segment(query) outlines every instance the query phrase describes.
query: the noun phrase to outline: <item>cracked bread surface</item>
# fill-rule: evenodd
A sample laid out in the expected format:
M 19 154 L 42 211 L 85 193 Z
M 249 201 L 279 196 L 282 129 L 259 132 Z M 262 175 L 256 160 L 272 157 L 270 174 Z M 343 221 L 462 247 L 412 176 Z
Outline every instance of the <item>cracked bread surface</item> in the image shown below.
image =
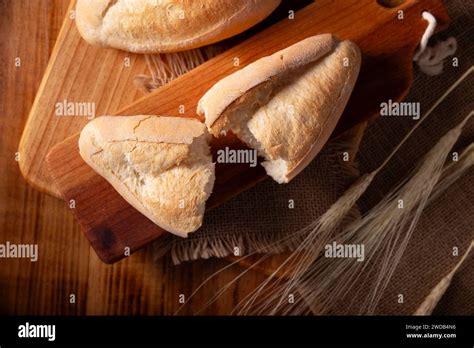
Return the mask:
M 198 113 L 205 116 L 205 122 L 210 132 L 216 136 L 230 130 L 251 148 L 256 149 L 265 160 L 262 164 L 270 176 L 279 183 L 287 183 L 306 167 L 321 149 L 334 129 L 349 98 L 358 75 L 361 60 L 359 50 L 355 44 L 349 41 L 340 42 L 331 34 L 325 34 L 308 38 L 270 56 L 262 58 L 219 81 L 202 97 L 198 104 Z
M 158 116 L 104 116 L 91 121 L 81 132 L 79 143 L 81 157 L 98 173 L 108 181 L 124 199 L 156 224 L 168 231 L 183 237 L 201 227 L 205 207 L 205 203 L 211 193 L 214 182 L 214 169 L 208 143 L 210 136 L 203 124 L 196 120 L 183 118 Z

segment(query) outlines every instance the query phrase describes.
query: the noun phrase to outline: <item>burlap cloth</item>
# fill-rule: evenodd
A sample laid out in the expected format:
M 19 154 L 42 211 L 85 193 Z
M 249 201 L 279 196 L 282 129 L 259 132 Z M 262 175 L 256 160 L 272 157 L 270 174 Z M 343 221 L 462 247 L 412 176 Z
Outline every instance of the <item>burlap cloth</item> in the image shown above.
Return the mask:
M 426 208 L 422 216 L 400 263 L 379 305 L 377 313 L 390 314 L 412 314 L 429 292 L 454 266 L 459 258 L 453 256 L 453 247 L 458 247 L 461 255 L 474 237 L 474 171 L 472 169 Z M 420 127 L 381 174 L 375 180 L 359 204 L 362 211 L 368 209 L 400 179 L 408 173 L 416 161 L 434 145 L 441 135 L 457 124 L 473 110 L 474 77 L 472 73 L 436 110 Z M 437 77 L 430 77 L 416 71 L 412 89 L 406 100 L 421 102 L 422 114 L 474 63 L 474 1 L 446 1 L 452 22 L 449 29 L 435 37 L 434 41 L 453 36 L 458 40 L 458 49 L 454 57 L 459 57 L 459 67 L 453 67 L 450 60 L 446 61 L 444 72 Z M 385 158 L 416 121 L 400 118 L 381 118 L 367 129 L 358 157 L 361 172 L 372 170 Z M 435 314 L 474 314 L 474 257 L 471 256 L 457 273 L 450 287 L 435 310 Z M 472 118 L 465 128 L 454 150 L 460 150 L 474 141 L 474 122 Z M 397 294 L 404 294 L 404 303 L 400 305 L 397 301 Z
M 282 252 L 267 245 L 278 236 L 294 232 L 317 218 L 341 195 L 354 179 L 357 173 L 354 163 L 341 162 L 341 152 L 353 150 L 356 134 L 346 134 L 343 138 L 337 139 L 326 146 L 322 152 L 304 172 L 288 185 L 278 185 L 269 179 L 206 215 L 203 229 L 186 240 L 169 237 L 165 248 L 161 247 L 155 252 L 159 256 L 170 253 L 175 262 L 215 256 L 222 257 L 232 253 L 235 246 L 239 247 L 242 255 L 256 250 L 264 252 Z M 474 236 L 474 171 L 470 170 L 426 208 L 409 243 L 408 247 L 377 308 L 376 313 L 411 315 L 432 289 L 454 266 L 459 258 L 453 256 L 453 247 L 458 247 L 461 256 Z M 402 178 L 408 175 L 415 164 L 436 142 L 441 136 L 458 123 L 473 109 L 474 76 L 470 76 L 464 83 L 451 94 L 421 126 L 382 172 L 378 176 L 358 203 L 359 208 L 362 213 L 374 205 Z M 412 89 L 406 101 L 420 102 L 422 114 L 473 64 L 474 50 L 474 1 L 453 0 L 445 2 L 453 22 L 448 30 L 434 37 L 433 42 L 453 35 L 458 40 L 458 49 L 455 56 L 459 58 L 459 67 L 453 67 L 450 60 L 446 62 L 444 72 L 436 77 L 427 76 L 416 69 Z M 416 121 L 408 117 L 382 117 L 368 127 L 358 154 L 358 165 L 360 173 L 368 172 L 380 165 Z M 470 257 L 456 274 L 448 290 L 437 307 L 434 314 L 474 314 L 474 257 Z M 474 141 L 474 121 L 470 120 L 454 150 L 459 150 Z M 403 294 L 404 303 L 397 302 L 398 294 Z M 294 209 L 289 208 L 293 201 Z

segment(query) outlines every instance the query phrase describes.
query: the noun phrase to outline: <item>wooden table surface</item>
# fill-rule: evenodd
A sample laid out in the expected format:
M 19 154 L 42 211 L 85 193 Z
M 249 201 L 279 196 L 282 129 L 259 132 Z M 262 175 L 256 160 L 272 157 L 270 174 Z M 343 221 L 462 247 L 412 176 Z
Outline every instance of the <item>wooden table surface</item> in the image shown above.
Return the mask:
M 0 104 L 2 113 L 0 127 L 0 243 L 38 244 L 38 262 L 32 262 L 28 259 L 0 259 L 0 314 L 69 314 L 86 315 L 173 314 L 180 305 L 179 294 L 188 295 L 211 274 L 228 264 L 221 260 L 199 261 L 174 267 L 167 258 L 157 263 L 153 261 L 151 248 L 136 253 L 125 260 L 111 266 L 103 264 L 91 249 L 64 202 L 37 191 L 30 187 L 21 176 L 16 156 L 22 131 L 70 1 L 64 0 L 0 0 Z M 226 295 L 205 310 L 203 314 L 227 314 L 251 290 L 264 279 L 263 275 L 250 271 L 233 285 Z M 236 266 L 227 270 L 206 285 L 182 313 L 189 314 L 196 312 L 215 292 L 240 273 L 242 269 Z M 21 58 L 20 68 L 15 66 L 15 58 Z M 75 303 L 70 302 L 71 294 L 75 295 Z

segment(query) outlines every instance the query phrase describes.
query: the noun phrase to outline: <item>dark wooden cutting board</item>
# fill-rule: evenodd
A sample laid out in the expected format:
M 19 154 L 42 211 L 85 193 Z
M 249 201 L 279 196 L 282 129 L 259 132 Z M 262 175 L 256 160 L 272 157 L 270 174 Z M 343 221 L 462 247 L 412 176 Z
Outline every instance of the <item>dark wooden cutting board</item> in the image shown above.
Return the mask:
M 325 33 L 332 33 L 342 40 L 349 39 L 357 43 L 362 53 L 362 63 L 360 75 L 350 100 L 333 136 L 374 117 L 378 114 L 381 102 L 389 100 L 398 101 L 405 96 L 411 84 L 413 72 L 412 60 L 414 52 L 427 25 L 421 16 L 422 10 L 429 10 L 438 20 L 440 29 L 448 23 L 448 16 L 440 0 L 405 1 L 397 7 L 384 7 L 374 0 L 352 0 L 342 1 L 320 0 L 296 12 L 294 19 L 285 19 L 232 48 L 116 113 L 118 115 L 168 115 L 194 117 L 197 103 L 206 90 L 221 78 L 234 72 L 261 57 L 268 55 L 310 36 Z M 53 147 L 46 158 L 50 172 L 58 190 L 67 202 L 74 200 L 75 206 L 72 211 L 98 255 L 105 263 L 112 263 L 126 256 L 124 251 L 129 249 L 133 252 L 166 233 L 129 205 L 108 183 L 84 163 L 78 152 L 78 134 Z M 208 208 L 215 207 L 264 179 L 265 175 L 262 167 L 251 168 L 247 165 L 216 164 L 216 181 L 214 191 L 208 202 Z M 224 138 L 214 139 L 212 145 L 213 155 L 218 149 L 228 146 L 232 148 L 243 146 L 233 135 Z M 239 68 L 233 65 L 237 57 L 240 63 Z M 179 113 L 180 105 L 184 105 L 184 114 Z M 403 19 L 399 19 L 399 11 L 403 11 Z

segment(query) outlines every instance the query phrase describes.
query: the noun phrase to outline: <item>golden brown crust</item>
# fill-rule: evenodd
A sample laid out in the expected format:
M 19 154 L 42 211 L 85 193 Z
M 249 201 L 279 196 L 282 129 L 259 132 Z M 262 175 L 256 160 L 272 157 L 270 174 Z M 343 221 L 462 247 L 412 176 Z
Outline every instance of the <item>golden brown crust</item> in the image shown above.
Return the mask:
M 281 183 L 287 182 L 299 173 L 318 153 L 331 134 L 349 98 L 358 75 L 360 64 L 360 52 L 356 45 L 349 41 L 338 42 L 332 35 L 326 34 L 307 39 L 265 58 L 259 60 L 220 81 L 205 94 L 198 104 L 198 112 L 206 116 L 206 124 L 212 134 L 217 135 L 230 129 L 251 147 L 257 149 L 266 160 L 263 164 L 268 174 Z M 281 56 L 288 58 L 289 62 L 282 61 Z
M 249 28 L 262 20 L 272 12 L 279 4 L 280 0 L 161 0 L 136 0 L 132 2 L 125 0 L 78 0 L 76 7 L 76 21 L 78 29 L 84 39 L 90 43 L 140 53 L 163 53 L 190 49 L 214 43 L 235 35 Z
M 214 181 L 214 165 L 211 158 L 208 143 L 210 137 L 202 123 L 196 120 L 172 117 L 142 116 L 103 116 L 92 121 L 82 130 L 79 142 L 80 155 L 94 170 L 108 181 L 125 200 L 156 224 L 168 231 L 183 237 L 199 228 L 202 222 L 206 200 L 211 193 Z M 173 126 L 172 135 L 168 126 Z
M 209 89 L 199 101 L 197 110 L 198 114 L 205 116 L 205 122 L 209 130 L 214 134 L 212 128 L 214 124 L 224 111 L 228 107 L 234 102 L 256 87 L 270 81 L 271 78 L 291 70 L 295 70 L 312 62 L 316 61 L 332 50 L 337 41 L 331 34 L 324 34 L 308 38 L 266 57 L 260 59 L 238 71 L 222 79 Z
M 338 91 L 338 95 L 327 95 L 325 102 L 325 106 L 321 106 L 320 112 L 321 132 L 315 139 L 311 138 L 313 142 L 301 159 L 293 160 L 288 166 L 287 180 L 289 181 L 302 171 L 315 157 L 320 151 L 329 138 L 341 116 L 349 99 L 358 76 L 360 68 L 361 57 L 358 47 L 353 43 L 349 41 L 342 41 L 338 46 L 333 56 L 327 58 L 332 61 L 327 64 L 332 67 L 334 71 L 328 73 L 328 77 L 333 76 L 327 79 L 328 85 L 328 89 L 335 92 Z M 343 59 L 348 59 L 349 66 L 341 69 L 337 68 L 336 62 L 340 62 L 343 67 Z M 306 135 L 310 136 L 309 134 L 302 134 L 303 139 Z

